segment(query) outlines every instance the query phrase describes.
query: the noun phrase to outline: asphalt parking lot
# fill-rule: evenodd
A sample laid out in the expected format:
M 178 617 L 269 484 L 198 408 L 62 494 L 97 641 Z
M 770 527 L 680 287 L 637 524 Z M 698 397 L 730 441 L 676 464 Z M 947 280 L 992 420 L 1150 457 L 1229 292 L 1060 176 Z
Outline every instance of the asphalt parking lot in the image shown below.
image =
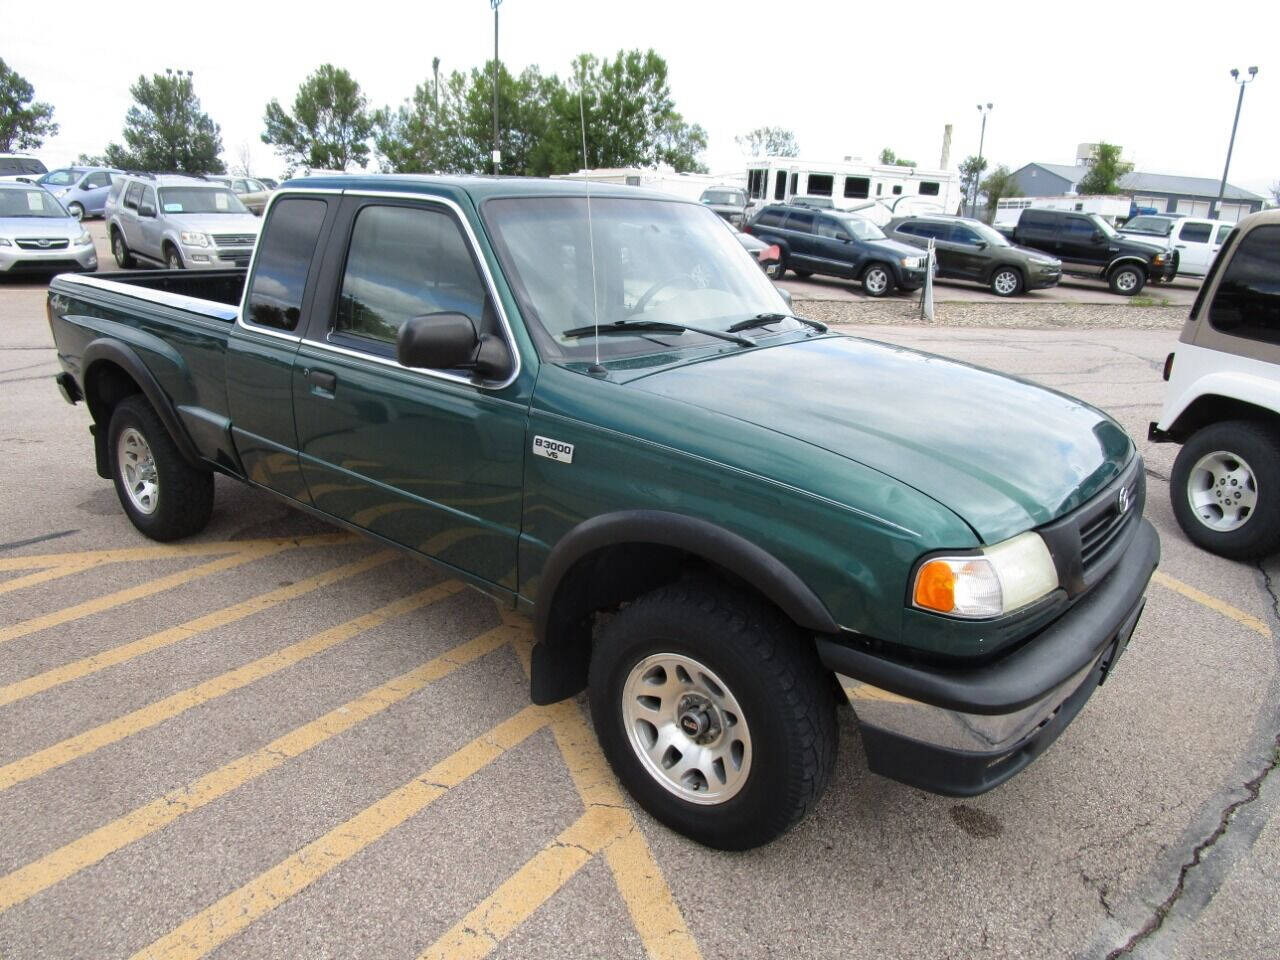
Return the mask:
M 212 524 L 185 543 L 161 547 L 135 533 L 94 468 L 86 411 L 64 404 L 50 378 L 57 369 L 38 284 L 0 284 L 0 852 L 0 958 L 231 957 L 1107 957 L 1231 957 L 1276 955 L 1280 838 L 1275 762 L 1280 754 L 1274 561 L 1256 567 L 1215 558 L 1187 544 L 1172 519 L 1166 482 L 1174 450 L 1144 440 L 1161 398 L 1160 367 L 1177 334 L 1169 330 L 1031 330 L 877 325 L 848 331 L 996 367 L 1075 394 L 1114 413 L 1148 458 L 1148 515 L 1161 534 L 1164 554 L 1140 627 L 1115 671 L 1060 740 L 1028 770 L 994 792 L 963 801 L 926 794 L 867 774 L 853 716 L 843 710 L 838 771 L 815 813 L 777 843 L 743 855 L 703 849 L 657 825 L 620 794 L 592 739 L 581 703 L 531 709 L 527 697 L 528 623 L 426 568 L 335 531 L 221 477 Z

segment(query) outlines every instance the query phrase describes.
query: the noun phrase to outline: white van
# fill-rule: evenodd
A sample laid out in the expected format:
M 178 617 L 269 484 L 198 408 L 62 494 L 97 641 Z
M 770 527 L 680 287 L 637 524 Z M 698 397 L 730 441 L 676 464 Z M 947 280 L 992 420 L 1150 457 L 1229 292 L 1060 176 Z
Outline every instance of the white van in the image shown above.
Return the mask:
M 1226 221 L 1168 215 L 1142 215 L 1132 219 L 1119 229 L 1121 233 L 1141 238 L 1151 237 L 1162 238 L 1175 248 L 1177 258 L 1177 272 L 1179 276 L 1204 277 L 1227 236 L 1235 225 Z

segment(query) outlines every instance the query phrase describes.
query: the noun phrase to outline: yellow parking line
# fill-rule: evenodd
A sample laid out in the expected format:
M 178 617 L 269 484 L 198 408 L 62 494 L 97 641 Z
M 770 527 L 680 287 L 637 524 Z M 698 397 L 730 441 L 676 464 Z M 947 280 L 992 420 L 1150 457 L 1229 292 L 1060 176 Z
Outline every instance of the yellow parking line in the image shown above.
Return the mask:
M 305 548 L 335 546 L 357 541 L 356 535 L 345 533 L 332 533 L 293 538 L 276 538 L 161 545 L 133 548 L 124 548 L 22 556 L 0 559 L 0 572 L 73 563 L 91 565 L 228 554 L 262 547 Z
M 351 577 L 391 561 L 398 555 L 390 551 L 383 551 L 268 592 L 123 645 L 115 647 L 94 655 L 0 687 L 0 707 L 10 703 L 119 664 L 209 630 L 219 628 L 343 579 Z
M 569 881 L 595 854 L 634 827 L 627 810 L 592 807 L 523 866 L 422 954 L 418 960 L 477 960 L 484 957 Z
M 504 624 L 467 641 L 318 718 L 290 731 L 258 750 L 231 761 L 184 788 L 175 790 L 0 878 L 0 913 L 131 844 L 164 828 L 183 815 L 195 811 L 374 716 L 447 675 L 510 642 L 510 628 Z
M 204 956 L 419 812 L 545 725 L 549 715 L 540 708 L 530 705 L 423 773 L 204 910 L 167 935 L 135 954 L 133 960 L 174 960 Z
M 40 571 L 11 579 L 0 583 L 0 594 L 26 588 L 87 570 L 92 565 L 85 563 L 70 562 L 52 565 Z
M 1272 638 L 1272 631 L 1263 621 L 1215 597 L 1205 593 L 1158 570 L 1152 575 L 1152 581 L 1207 607 L 1268 638 Z
M 0 767 L 0 791 L 4 790 L 177 716 L 188 710 L 217 698 L 318 654 L 396 617 L 454 594 L 463 589 L 462 583 L 450 581 L 406 597 L 184 690 Z

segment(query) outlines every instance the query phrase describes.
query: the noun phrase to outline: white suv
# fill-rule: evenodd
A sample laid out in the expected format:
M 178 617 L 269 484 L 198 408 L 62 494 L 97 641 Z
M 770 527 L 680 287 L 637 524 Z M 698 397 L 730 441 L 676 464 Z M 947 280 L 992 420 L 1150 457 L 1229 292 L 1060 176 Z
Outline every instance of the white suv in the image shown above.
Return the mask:
M 114 258 L 122 269 L 132 268 L 140 261 L 172 268 L 231 269 L 248 267 L 259 232 L 261 220 L 250 213 L 228 187 L 193 174 L 124 174 L 113 186 L 106 206 L 107 230 Z
M 1150 425 L 1149 439 L 1182 443 L 1172 473 L 1170 490 L 1175 517 L 1188 537 L 1203 548 L 1234 559 L 1257 558 L 1280 550 L 1280 211 L 1268 211 L 1246 217 L 1229 233 L 1199 292 L 1176 349 L 1166 360 L 1164 375 L 1169 384 L 1159 422 Z

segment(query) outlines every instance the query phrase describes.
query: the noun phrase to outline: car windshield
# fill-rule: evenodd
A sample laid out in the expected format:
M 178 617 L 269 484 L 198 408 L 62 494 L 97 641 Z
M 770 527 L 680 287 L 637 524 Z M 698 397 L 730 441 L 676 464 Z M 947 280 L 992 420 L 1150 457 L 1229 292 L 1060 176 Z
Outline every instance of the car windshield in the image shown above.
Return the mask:
M 565 337 L 564 332 L 599 322 L 602 326 L 620 321 L 685 324 L 723 331 L 737 321 L 763 313 L 791 313 L 775 287 L 718 218 L 704 207 L 672 201 L 610 197 L 592 197 L 589 224 L 586 199 L 575 197 L 496 198 L 484 204 L 484 218 L 515 288 L 523 312 L 530 318 L 541 349 L 572 360 L 592 358 L 598 345 L 600 357 L 613 357 L 710 342 L 702 334 L 635 331 L 608 337 Z M 789 319 L 771 332 L 802 326 Z
M 39 178 L 37 182 L 43 185 L 61 186 L 70 184 L 76 181 L 80 177 L 80 172 L 68 169 L 62 169 L 53 171 Z
M 1128 221 L 1121 230 L 1125 232 L 1129 232 L 1166 237 L 1171 233 L 1173 222 L 1162 218 L 1141 216 Z
M 69 215 L 56 198 L 40 187 L 33 187 L 28 189 L 0 189 L 0 218 L 65 218 Z
M 1090 214 L 1089 218 L 1093 224 L 1107 236 L 1113 238 L 1119 234 L 1110 223 L 1097 214 Z
M 851 216 L 841 218 L 841 221 L 850 232 L 854 238 L 866 241 L 882 240 L 887 238 L 880 228 L 872 222 L 861 217 Z
M 241 214 L 248 213 L 247 209 L 230 190 L 223 188 L 195 187 L 167 187 L 159 189 L 159 196 L 162 210 L 167 213 L 226 214 Z
M 745 193 L 730 190 L 720 191 L 708 190 L 703 193 L 701 199 L 703 203 L 725 205 L 745 206 L 746 202 Z
M 42 162 L 34 158 L 24 157 L 0 157 L 0 175 L 8 176 L 17 175 L 41 175 L 46 173 L 47 169 Z

